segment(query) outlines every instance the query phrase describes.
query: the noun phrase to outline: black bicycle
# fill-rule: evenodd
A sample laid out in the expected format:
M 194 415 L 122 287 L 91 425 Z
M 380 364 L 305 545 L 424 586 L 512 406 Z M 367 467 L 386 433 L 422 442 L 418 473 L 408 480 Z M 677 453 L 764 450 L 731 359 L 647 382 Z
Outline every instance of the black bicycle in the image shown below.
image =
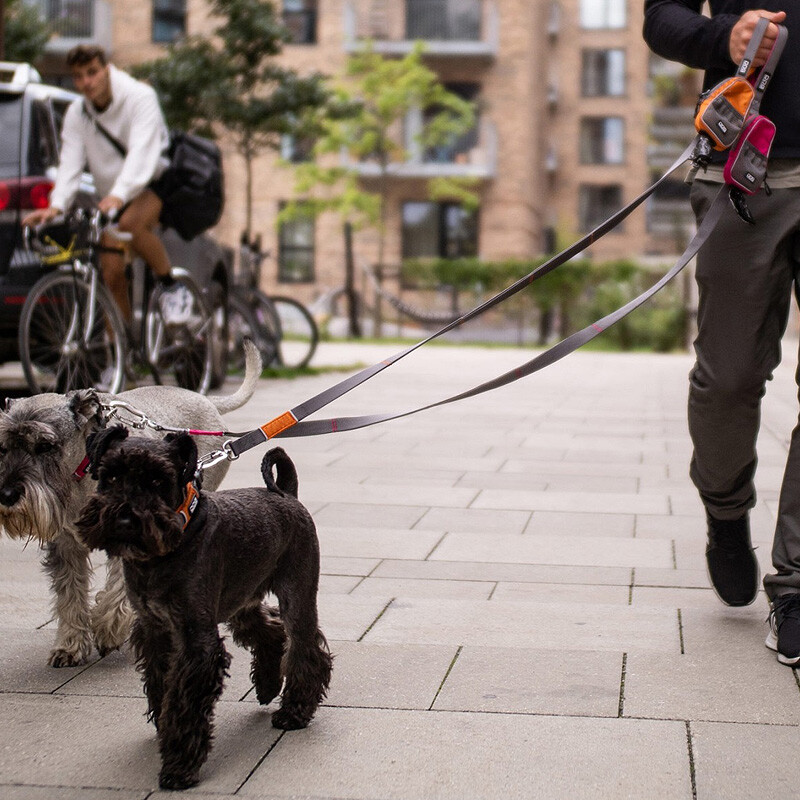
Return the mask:
M 176 267 L 171 271 L 183 288 L 178 306 L 159 284 L 155 285 L 149 270 L 142 266 L 144 286 L 137 304 L 132 297 L 133 321 L 129 327 L 102 279 L 98 258 L 105 248 L 101 241 L 104 233 L 109 232 L 120 244 L 107 249 L 122 253 L 129 236 L 119 231 L 102 212 L 79 209 L 63 219 L 60 224 L 25 233 L 27 244 L 39 253 L 43 266 L 54 268 L 33 285 L 20 312 L 19 355 L 30 392 L 62 392 L 92 386 L 114 393 L 122 389 L 127 375 L 145 371 L 151 373 L 156 383 L 173 383 L 205 394 L 211 386 L 214 359 L 215 337 L 214 317 L 201 290 L 187 271 Z
M 259 289 L 262 263 L 269 254 L 261 249 L 259 238 L 249 241 L 243 236 L 239 250 L 239 266 L 235 285 L 230 289 L 228 314 L 229 348 L 232 363 L 239 369 L 244 363 L 242 343 L 245 338 L 251 339 L 259 349 L 264 365 L 291 368 L 302 368 L 309 364 L 317 347 L 319 336 L 318 328 L 312 315 L 302 303 L 290 297 L 267 295 Z

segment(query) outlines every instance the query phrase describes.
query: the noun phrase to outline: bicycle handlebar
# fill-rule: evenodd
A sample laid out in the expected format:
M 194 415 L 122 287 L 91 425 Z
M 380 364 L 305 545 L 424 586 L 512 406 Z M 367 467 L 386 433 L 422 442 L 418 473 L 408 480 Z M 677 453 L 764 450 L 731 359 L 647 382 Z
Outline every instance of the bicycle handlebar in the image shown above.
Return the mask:
M 106 214 L 97 209 L 90 209 L 78 208 L 68 214 L 60 214 L 53 218 L 36 226 L 23 226 L 23 246 L 26 251 L 42 253 L 45 248 L 40 238 L 43 231 L 52 226 L 67 224 L 75 224 L 79 229 L 84 226 L 87 230 L 91 244 L 99 244 L 102 234 L 108 233 L 120 242 L 128 242 L 132 240 L 132 233 L 121 231 L 114 221 L 117 215 L 116 208 Z

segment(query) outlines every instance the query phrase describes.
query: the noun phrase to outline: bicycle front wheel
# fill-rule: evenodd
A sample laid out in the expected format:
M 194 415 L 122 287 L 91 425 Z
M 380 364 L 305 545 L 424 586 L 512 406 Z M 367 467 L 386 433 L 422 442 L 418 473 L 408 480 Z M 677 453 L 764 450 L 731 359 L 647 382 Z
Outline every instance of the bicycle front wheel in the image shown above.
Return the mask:
M 126 348 L 124 326 L 117 307 L 107 290 L 98 280 L 94 286 L 75 273 L 54 272 L 43 277 L 31 289 L 22 308 L 19 333 L 19 354 L 28 387 L 32 393 L 51 392 L 63 393 L 77 389 L 95 387 L 114 393 L 122 389 Z
M 270 296 L 269 300 L 277 313 L 279 319 L 281 335 L 278 351 L 278 363 L 282 366 L 292 368 L 301 368 L 307 366 L 313 356 L 317 346 L 319 336 L 317 326 L 310 312 L 299 302 L 292 298 L 280 296 Z
M 172 308 L 161 285 L 156 286 L 149 298 L 145 329 L 147 356 L 162 382 L 176 384 L 181 387 L 204 394 L 208 392 L 212 382 L 215 328 L 213 315 L 206 304 L 201 291 L 190 277 L 182 270 L 172 269 L 187 294 L 181 299 L 181 308 Z

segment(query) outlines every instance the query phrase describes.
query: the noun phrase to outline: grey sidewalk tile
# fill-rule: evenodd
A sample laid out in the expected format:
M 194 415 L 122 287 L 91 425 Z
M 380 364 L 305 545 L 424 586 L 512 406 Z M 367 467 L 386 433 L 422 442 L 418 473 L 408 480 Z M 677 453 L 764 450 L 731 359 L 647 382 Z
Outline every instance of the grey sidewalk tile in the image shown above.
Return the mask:
M 321 574 L 319 582 L 319 592 L 322 594 L 350 594 L 355 587 L 363 580 L 360 576 L 346 576 Z
M 635 515 L 622 513 L 611 513 L 590 515 L 581 513 L 534 511 L 524 532 L 527 534 L 546 535 L 601 536 L 622 537 L 633 536 Z
M 393 485 L 390 481 L 383 485 L 368 485 L 329 481 L 322 483 L 305 483 L 303 487 L 304 501 L 319 503 L 356 503 L 364 505 L 382 506 L 386 504 L 405 506 L 438 506 L 452 508 L 466 508 L 476 497 L 478 490 L 469 488 Z
M 317 527 L 322 557 L 385 559 L 391 558 L 424 559 L 442 537 L 443 531 L 396 529 L 375 526 L 370 528 L 358 527 L 337 527 L 317 523 Z
M 491 488 L 520 489 L 538 491 L 544 491 L 549 481 L 548 475 L 534 474 L 530 475 L 521 473 L 497 472 L 493 473 L 483 472 L 469 472 L 460 477 L 456 485 L 460 487 L 467 487 L 480 489 Z
M 503 466 L 505 459 L 499 456 L 463 457 L 456 455 L 433 455 L 428 454 L 415 456 L 415 460 L 427 470 L 431 470 L 451 472 L 496 472 Z M 362 467 L 368 468 L 375 466 L 382 468 L 393 461 L 397 464 L 397 459 L 390 459 L 383 455 L 369 451 L 354 451 L 342 456 L 336 465 L 337 469 L 356 467 L 360 472 Z M 410 469 L 407 457 L 403 457 L 401 462 L 404 469 Z
M 334 654 L 334 670 L 325 706 L 425 710 L 430 707 L 458 649 L 452 646 L 422 645 L 389 645 L 333 641 L 329 643 Z
M 25 747 L 8 747 L 0 751 L 0 783 L 21 783 L 43 785 L 130 789 L 155 789 L 160 766 L 154 726 L 145 722 L 146 700 L 142 699 L 25 695 L 1 695 L 0 700 L 0 721 L 26 733 Z M 233 793 L 281 734 L 269 724 L 269 712 L 252 703 L 218 703 L 215 730 L 215 745 L 201 775 L 203 790 Z
M 354 641 L 358 640 L 378 617 L 384 609 L 386 602 L 385 598 L 362 597 L 357 598 L 347 595 L 329 595 L 318 595 L 318 605 L 320 621 L 320 627 L 327 638 Z
M 620 585 L 611 586 L 553 583 L 537 583 L 499 582 L 491 597 L 492 602 L 507 601 L 516 601 L 582 603 L 589 603 L 627 605 L 629 600 L 629 587 Z
M 501 797 L 509 800 L 640 797 L 691 800 L 685 729 L 682 723 L 442 712 L 382 711 L 323 708 L 310 728 L 284 736 L 238 793 L 248 798 L 271 792 L 286 797 L 311 795 L 369 800 L 496 800 Z
M 693 515 L 670 516 L 636 515 L 636 521 L 635 534 L 637 538 L 680 539 L 699 540 L 705 546 L 707 525 L 704 513 Z
M 611 651 L 623 652 L 632 649 L 656 650 L 663 652 L 679 652 L 679 633 L 675 611 L 649 608 L 637 609 L 628 606 L 568 603 L 545 603 L 502 601 L 435 600 L 402 598 L 392 602 L 365 637 L 366 642 L 474 645 L 501 647 Z
M 473 711 L 504 713 L 519 713 L 595 717 L 618 717 L 622 669 L 622 654 L 610 652 L 595 653 L 566 650 L 561 651 L 503 648 L 463 647 L 434 704 L 434 710 Z
M 686 588 L 695 588 L 702 589 L 711 587 L 704 564 L 693 569 L 656 568 L 636 567 L 634 585 L 639 586 Z
M 387 577 L 450 580 L 479 580 L 542 583 L 557 583 L 591 585 L 630 585 L 631 569 L 623 567 L 579 567 L 567 565 L 542 565 L 449 561 L 421 561 L 387 560 L 382 562 L 372 574 L 375 577 Z
M 313 515 L 317 527 L 326 526 L 330 527 L 397 528 L 411 529 L 424 513 L 426 509 L 414 506 L 390 505 L 377 506 L 335 502 L 326 504 L 322 509 Z
M 546 492 L 583 492 L 600 493 L 631 494 L 639 492 L 638 479 L 631 477 L 599 476 L 553 476 L 547 482 Z
M 696 608 L 715 609 L 719 607 L 720 601 L 710 586 L 702 588 L 649 587 L 636 585 L 631 592 L 631 601 L 634 606 L 672 607 L 677 609 Z
M 54 642 L 54 631 L 26 630 L 0 628 L 0 640 L 3 646 L 0 650 L 0 692 L 7 693 L 51 693 L 83 671 L 87 667 L 54 668 L 47 665 L 47 661 Z
M 720 658 L 716 653 L 706 652 L 689 655 L 669 655 L 634 652 L 628 654 L 626 669 L 624 716 L 664 719 L 680 719 L 744 723 L 774 723 L 800 725 L 800 692 L 792 670 L 778 663 L 772 652 L 762 648 L 741 648 L 736 658 Z
M 701 501 L 697 492 L 690 489 L 677 490 L 666 493 L 669 499 L 670 513 L 677 515 L 696 515 L 698 516 L 703 514 L 703 506 Z
M 0 796 L 5 800 L 145 800 L 149 794 L 148 790 L 125 790 L 66 787 L 17 786 L 0 784 Z
M 368 577 L 362 581 L 350 594 L 354 597 L 368 596 L 384 598 L 387 602 L 394 597 L 417 597 L 463 599 L 476 599 L 487 600 L 495 587 L 496 583 L 484 581 L 424 580 L 420 579 L 402 578 Z
M 622 510 L 631 514 L 663 514 L 670 513 L 666 495 L 648 495 L 602 492 L 537 492 L 494 490 L 489 489 L 481 492 L 471 507 L 478 508 L 509 509 L 598 513 L 618 513 Z
M 530 512 L 526 511 L 492 510 L 470 508 L 466 509 L 438 508 L 429 509 L 414 526 L 414 530 L 460 531 L 469 532 L 487 532 L 520 533 L 524 530 L 530 518 Z
M 37 628 L 48 622 L 52 618 L 51 601 L 46 584 L 43 580 L 42 583 L 15 583 L 0 585 L 0 628 L 14 628 L 24 630 L 29 630 Z
M 609 464 L 598 461 L 589 461 L 581 463 L 544 461 L 540 462 L 523 458 L 519 456 L 510 458 L 502 465 L 501 474 L 524 474 L 557 476 L 561 475 L 574 476 L 607 476 L 637 478 L 648 476 L 654 479 L 666 477 L 665 467 L 658 465 L 626 464 Z
M 321 555 L 321 574 L 332 575 L 339 575 L 364 576 L 368 575 L 381 563 L 381 559 L 375 558 L 347 557 L 329 556 Z
M 537 536 L 501 534 L 448 533 L 428 558 L 435 560 L 541 564 L 557 564 L 578 566 L 669 567 L 673 561 L 670 543 L 665 541 L 606 537 L 552 536 Z
M 743 650 L 752 650 L 760 652 L 764 649 L 764 641 L 768 633 L 767 618 L 767 606 L 762 594 L 750 607 L 732 608 L 719 603 L 713 608 L 689 608 L 681 610 L 682 635 L 685 653 L 689 655 L 715 654 L 720 659 L 737 658 Z
M 795 796 L 800 782 L 800 761 L 797 757 L 798 728 L 780 726 L 780 720 L 774 720 L 774 725 L 736 725 L 720 723 L 692 723 L 691 728 L 697 787 L 697 800 L 752 800 L 756 798 L 778 798 Z

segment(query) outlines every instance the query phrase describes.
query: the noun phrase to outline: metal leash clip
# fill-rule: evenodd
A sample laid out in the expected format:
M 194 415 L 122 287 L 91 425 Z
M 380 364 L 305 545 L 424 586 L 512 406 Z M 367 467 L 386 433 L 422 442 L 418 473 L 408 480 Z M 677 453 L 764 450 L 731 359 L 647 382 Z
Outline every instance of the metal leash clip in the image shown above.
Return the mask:
M 220 449 L 212 451 L 198 458 L 197 467 L 198 472 L 209 468 L 225 460 L 233 461 L 240 457 L 232 451 L 230 445 L 233 440 L 226 440 Z
M 146 415 L 142 412 L 124 401 L 118 400 L 111 400 L 102 407 L 110 410 L 109 418 L 116 416 L 122 420 L 117 411 L 122 410 L 134 417 L 132 420 L 124 420 L 130 427 L 138 429 L 144 429 L 150 422 Z

